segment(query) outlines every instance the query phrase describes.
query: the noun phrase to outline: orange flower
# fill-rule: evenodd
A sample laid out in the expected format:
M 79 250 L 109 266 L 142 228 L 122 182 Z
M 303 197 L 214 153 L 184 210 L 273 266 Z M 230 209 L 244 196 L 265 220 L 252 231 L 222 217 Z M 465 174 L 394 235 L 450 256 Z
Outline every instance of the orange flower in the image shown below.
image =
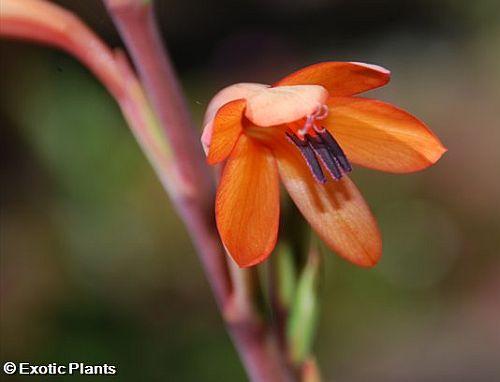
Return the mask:
M 345 62 L 326 62 L 310 66 L 293 73 L 271 86 L 262 84 L 244 83 L 229 86 L 218 93 L 208 106 L 202 140 L 211 165 L 226 160 L 216 198 L 216 221 L 221 238 L 229 253 L 239 266 L 248 267 L 259 263 L 268 257 L 277 242 L 279 219 L 279 178 L 296 205 L 315 231 L 330 248 L 346 259 L 360 266 L 373 266 L 381 256 L 381 238 L 376 222 L 362 196 L 346 174 L 351 171 L 351 163 L 383 171 L 402 173 L 418 171 L 435 163 L 446 150 L 435 135 L 420 121 L 406 112 L 384 102 L 353 96 L 359 93 L 385 85 L 389 80 L 390 72 L 375 65 Z

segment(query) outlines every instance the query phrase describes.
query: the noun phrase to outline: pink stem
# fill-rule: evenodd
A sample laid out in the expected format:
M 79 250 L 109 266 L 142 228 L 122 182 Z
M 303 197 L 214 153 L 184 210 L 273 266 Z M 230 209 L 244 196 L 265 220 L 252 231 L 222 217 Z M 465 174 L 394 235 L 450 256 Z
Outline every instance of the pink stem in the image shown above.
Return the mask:
M 108 0 L 106 4 L 123 38 L 137 68 L 146 91 L 170 144 L 174 156 L 177 175 L 182 184 L 170 195 L 175 205 L 186 224 L 199 253 L 208 278 L 213 288 L 216 299 L 220 305 L 229 297 L 231 290 L 226 267 L 224 250 L 219 240 L 215 227 L 213 213 L 214 185 L 209 176 L 210 172 L 201 149 L 201 145 L 175 73 L 161 42 L 150 3 L 144 1 Z
M 140 0 L 105 0 L 106 4 L 136 66 L 147 93 L 175 154 L 180 173 L 185 179 L 186 183 L 197 189 L 190 190 L 197 193 L 197 199 L 205 199 L 204 204 L 212 201 L 212 195 L 207 191 L 203 197 L 198 190 L 209 190 L 214 188 L 209 175 L 210 173 L 201 146 L 200 138 L 192 119 L 175 72 L 167 53 L 162 44 L 155 20 L 151 2 Z
M 245 288 L 245 284 L 230 286 L 225 260 L 225 255 L 216 230 L 213 215 L 213 183 L 209 177 L 210 172 L 206 164 L 200 142 L 170 60 L 163 46 L 156 23 L 151 3 L 143 0 L 104 0 L 112 17 L 120 32 L 138 70 L 147 92 L 172 147 L 179 174 L 185 184 L 184 191 L 172 196 L 179 212 L 183 218 L 200 255 L 205 271 L 224 317 L 232 338 L 252 381 L 257 382 L 282 382 L 295 380 L 282 361 L 275 339 L 271 335 L 268 327 L 255 312 L 255 306 L 243 292 L 243 299 L 247 299 L 243 305 L 251 308 L 241 309 L 239 288 Z

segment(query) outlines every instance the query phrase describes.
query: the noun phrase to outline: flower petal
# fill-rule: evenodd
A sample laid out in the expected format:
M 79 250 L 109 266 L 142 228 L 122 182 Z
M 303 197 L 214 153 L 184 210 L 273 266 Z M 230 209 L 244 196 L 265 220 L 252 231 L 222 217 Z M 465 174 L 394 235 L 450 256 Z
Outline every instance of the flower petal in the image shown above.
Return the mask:
M 223 242 L 228 252 L 240 267 L 248 267 L 259 263 L 268 257 L 275 246 L 277 238 L 279 221 L 279 178 L 275 161 L 268 149 L 242 133 L 224 168 L 221 181 L 217 191 L 216 202 L 216 220 L 218 229 Z
M 234 100 L 241 99 L 247 99 L 257 91 L 264 89 L 269 87 L 269 85 L 254 83 L 239 83 L 227 87 L 221 90 L 212 98 L 207 107 L 204 118 L 204 126 L 211 122 L 214 118 L 216 114 L 220 107 L 229 102 Z
M 369 64 L 353 62 L 324 62 L 308 66 L 287 76 L 275 84 L 275 86 L 310 84 L 320 85 L 327 89 L 331 96 L 347 96 L 356 94 L 385 85 L 390 80 L 390 71 L 380 66 Z
M 208 163 L 212 165 L 222 161 L 228 157 L 236 143 L 243 129 L 242 122 L 243 113 L 246 105 L 246 101 L 242 99 L 229 102 L 219 109 L 212 124 L 206 125 L 208 126 L 212 125 L 213 127 L 208 150 Z M 205 132 L 202 136 L 202 140 L 207 138 L 204 138 Z
M 307 166 L 297 150 L 292 146 L 284 143 L 273 145 L 273 152 L 276 157 L 281 178 L 288 192 L 301 212 L 321 239 L 333 250 L 346 259 L 357 265 L 368 267 L 376 264 L 381 255 L 381 239 L 377 224 L 361 194 L 346 175 L 340 181 L 328 180 L 325 184 L 321 184 L 313 179 Z
M 245 113 L 246 117 L 257 126 L 266 127 L 295 121 L 304 117 L 312 113 L 319 107 L 325 104 L 328 97 L 328 93 L 322 86 L 314 85 L 299 85 L 295 86 L 283 86 L 272 88 L 268 88 L 257 91 L 247 99 L 247 107 Z
M 329 114 L 322 124 L 332 133 L 343 149 L 350 161 L 359 165 L 383 171 L 398 173 L 405 173 L 421 170 L 435 163 L 443 154 L 446 150 L 436 136 L 428 129 L 424 123 L 408 113 L 389 104 L 375 100 L 362 98 L 340 97 L 333 97 L 328 100 Z

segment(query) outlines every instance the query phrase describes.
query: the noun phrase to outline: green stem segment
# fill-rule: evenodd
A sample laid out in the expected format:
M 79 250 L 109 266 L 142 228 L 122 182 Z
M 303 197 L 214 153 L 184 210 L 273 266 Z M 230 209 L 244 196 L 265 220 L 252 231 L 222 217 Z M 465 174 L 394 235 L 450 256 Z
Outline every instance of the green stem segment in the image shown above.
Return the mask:
M 296 367 L 300 367 L 311 357 L 312 351 L 312 346 L 316 329 L 318 314 L 318 301 L 317 290 L 320 266 L 320 255 L 316 247 L 312 245 L 307 262 L 300 276 L 298 281 L 294 300 L 291 307 L 287 328 L 287 336 L 291 360 Z

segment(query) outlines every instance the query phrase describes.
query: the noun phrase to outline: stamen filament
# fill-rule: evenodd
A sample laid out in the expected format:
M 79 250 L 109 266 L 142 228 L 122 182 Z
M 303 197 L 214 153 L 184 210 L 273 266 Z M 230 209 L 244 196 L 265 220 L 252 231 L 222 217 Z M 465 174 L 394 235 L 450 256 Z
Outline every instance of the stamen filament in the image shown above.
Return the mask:
M 324 132 L 324 127 L 318 127 L 315 123 L 316 120 L 321 120 L 325 119 L 328 115 L 328 106 L 324 104 L 318 106 L 313 113 L 307 116 L 304 126 L 300 129 L 298 131 L 299 136 L 304 137 L 308 132 L 311 128 L 318 132 Z

